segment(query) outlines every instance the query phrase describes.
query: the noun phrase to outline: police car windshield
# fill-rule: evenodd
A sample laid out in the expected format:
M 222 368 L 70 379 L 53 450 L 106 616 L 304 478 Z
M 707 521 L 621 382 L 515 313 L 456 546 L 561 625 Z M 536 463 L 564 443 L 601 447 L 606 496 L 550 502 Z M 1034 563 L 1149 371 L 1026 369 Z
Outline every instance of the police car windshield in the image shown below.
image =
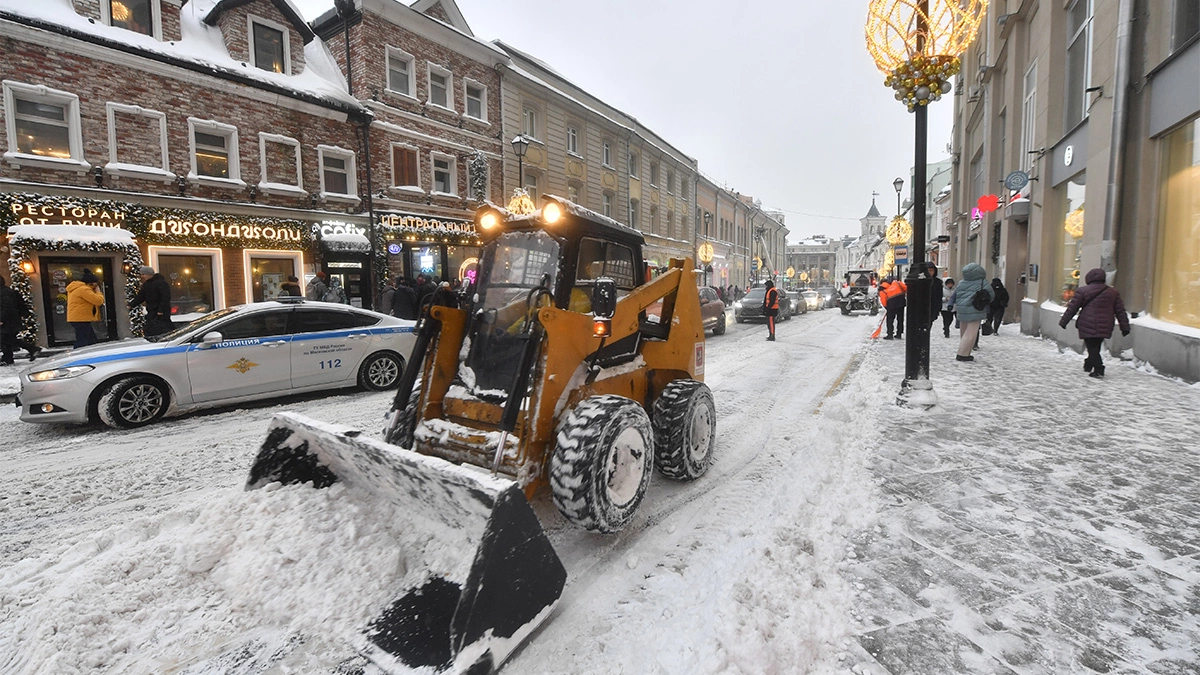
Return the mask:
M 197 319 L 182 325 L 167 333 L 160 335 L 146 338 L 152 342 L 165 342 L 173 340 L 191 332 L 195 330 L 211 324 L 237 311 L 235 308 L 225 308 L 207 314 Z

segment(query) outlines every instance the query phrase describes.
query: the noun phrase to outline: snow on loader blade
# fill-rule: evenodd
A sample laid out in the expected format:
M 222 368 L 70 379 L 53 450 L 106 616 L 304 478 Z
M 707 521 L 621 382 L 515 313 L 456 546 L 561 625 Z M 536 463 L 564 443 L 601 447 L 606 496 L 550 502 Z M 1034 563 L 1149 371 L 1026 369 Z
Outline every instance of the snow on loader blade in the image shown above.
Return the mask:
M 350 489 L 368 491 L 375 498 L 391 501 L 410 517 L 404 527 L 420 528 L 423 560 L 409 561 L 410 572 L 417 563 L 428 567 L 422 581 L 397 590 L 394 597 L 385 599 L 387 608 L 365 629 L 364 655 L 385 670 L 430 666 L 445 673 L 490 673 L 553 611 L 564 586 L 567 574 L 518 484 L 361 436 L 360 430 L 318 422 L 298 414 L 277 413 L 252 467 L 246 489 L 254 489 L 270 483 L 310 483 L 318 489 L 340 482 Z

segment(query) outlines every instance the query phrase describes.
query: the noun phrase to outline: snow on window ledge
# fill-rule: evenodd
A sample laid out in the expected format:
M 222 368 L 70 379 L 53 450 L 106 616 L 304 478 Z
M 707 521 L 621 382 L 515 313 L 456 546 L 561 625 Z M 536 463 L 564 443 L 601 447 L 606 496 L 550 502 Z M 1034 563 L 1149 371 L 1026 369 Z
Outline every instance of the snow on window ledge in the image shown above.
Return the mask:
M 302 187 L 294 185 L 268 182 L 260 182 L 257 187 L 259 191 L 265 194 L 272 195 L 297 196 L 302 197 L 308 194 Z
M 229 179 L 209 176 L 205 176 L 189 173 L 187 176 L 187 182 L 212 187 L 230 189 L 244 189 L 247 184 L 243 181 L 239 179 Z
M 145 179 L 156 179 L 166 183 L 173 181 L 177 178 L 176 173 L 157 167 L 115 162 L 110 162 L 104 165 L 104 172 L 117 177 L 125 177 Z
M 425 195 L 426 191 L 418 186 L 391 186 L 387 189 L 391 191 L 421 195 Z
M 384 88 L 384 93 L 391 96 L 414 103 L 420 104 L 420 100 L 416 96 L 388 88 Z
M 91 169 L 91 165 L 87 161 L 64 158 L 55 158 L 9 151 L 3 154 L 3 159 L 17 168 L 28 166 L 42 168 L 75 170 L 81 172 L 85 172 Z
M 460 195 L 450 192 L 433 191 L 430 194 L 435 197 L 440 197 L 458 199 L 460 198 Z
M 357 195 L 353 195 L 338 193 L 321 192 L 319 194 L 321 201 L 331 202 L 335 202 L 353 204 L 359 204 L 361 200 Z

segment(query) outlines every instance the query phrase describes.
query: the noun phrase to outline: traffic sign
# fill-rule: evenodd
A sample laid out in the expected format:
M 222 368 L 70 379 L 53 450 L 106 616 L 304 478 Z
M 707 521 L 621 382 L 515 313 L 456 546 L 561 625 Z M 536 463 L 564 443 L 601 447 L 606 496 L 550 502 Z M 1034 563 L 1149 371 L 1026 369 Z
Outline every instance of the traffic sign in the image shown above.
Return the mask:
M 908 246 L 904 245 L 905 246 L 896 246 L 894 250 L 895 265 L 904 265 L 909 264 L 908 257 Z
M 761 258 L 757 256 L 751 260 L 751 268 L 754 272 L 760 269 L 762 263 Z

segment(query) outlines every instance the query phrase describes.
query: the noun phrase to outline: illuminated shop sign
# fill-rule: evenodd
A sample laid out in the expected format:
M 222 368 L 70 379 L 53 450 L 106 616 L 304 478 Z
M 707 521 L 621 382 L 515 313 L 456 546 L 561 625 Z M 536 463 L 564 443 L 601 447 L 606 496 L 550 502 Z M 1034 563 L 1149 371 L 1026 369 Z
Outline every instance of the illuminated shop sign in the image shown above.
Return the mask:
M 122 211 L 104 209 L 91 206 L 57 205 L 38 203 L 12 202 L 10 209 L 20 225 L 50 224 L 59 225 L 76 225 L 119 228 L 124 224 L 126 213 Z
M 474 223 L 470 221 L 446 220 L 407 214 L 385 214 L 380 216 L 379 225 L 396 229 L 437 233 L 453 232 L 474 235 L 476 232 Z
M 302 242 L 300 228 L 282 226 L 266 226 L 251 224 L 225 224 L 183 220 L 165 219 L 157 219 L 150 222 L 150 234 L 184 236 L 193 235 L 203 237 L 208 236 L 255 241 Z
M 356 235 L 367 236 L 367 230 L 352 224 L 340 221 L 323 221 L 320 225 L 315 227 L 322 237 L 342 235 Z

